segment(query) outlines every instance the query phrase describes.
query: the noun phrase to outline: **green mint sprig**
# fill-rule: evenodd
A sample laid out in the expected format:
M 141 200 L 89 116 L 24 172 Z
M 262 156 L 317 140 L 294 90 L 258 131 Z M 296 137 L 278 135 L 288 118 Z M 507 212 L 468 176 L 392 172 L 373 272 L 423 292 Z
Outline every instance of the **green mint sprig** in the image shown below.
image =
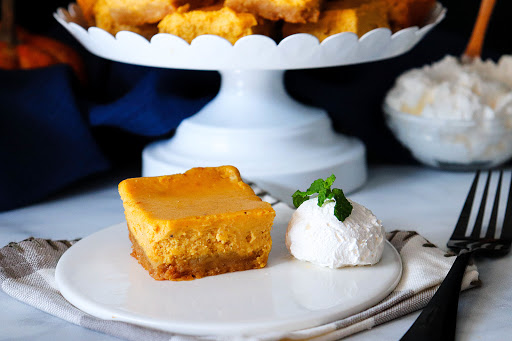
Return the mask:
M 351 214 L 353 207 L 351 203 L 346 198 L 342 190 L 337 188 L 330 189 L 336 178 L 334 174 L 333 174 L 325 180 L 321 179 L 318 179 L 313 182 L 307 191 L 303 192 L 304 191 L 297 190 L 292 196 L 294 206 L 297 208 L 304 202 L 309 199 L 313 195 L 318 193 L 318 206 L 321 207 L 327 199 L 335 199 L 336 203 L 334 209 L 334 215 L 342 222 Z

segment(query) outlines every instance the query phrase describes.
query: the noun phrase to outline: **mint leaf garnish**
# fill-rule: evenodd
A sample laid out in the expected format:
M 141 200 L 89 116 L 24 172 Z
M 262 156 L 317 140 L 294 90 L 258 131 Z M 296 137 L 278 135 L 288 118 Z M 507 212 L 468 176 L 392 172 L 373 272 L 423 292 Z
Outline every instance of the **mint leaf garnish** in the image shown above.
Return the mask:
M 327 178 L 325 182 L 329 189 L 332 186 L 336 178 L 334 174 L 331 175 L 331 176 Z
M 336 178 L 334 174 L 333 174 L 325 180 L 321 179 L 318 179 L 314 181 L 306 192 L 298 190 L 292 195 L 293 204 L 297 208 L 304 202 L 309 199 L 311 195 L 318 193 L 318 206 L 321 207 L 327 199 L 335 199 L 336 203 L 334 209 L 334 215 L 342 222 L 351 214 L 353 207 L 351 203 L 346 198 L 342 190 L 337 188 L 331 189 L 332 186 Z
M 318 179 L 314 181 L 309 188 L 306 193 L 309 195 L 315 194 L 316 193 L 320 193 L 320 191 L 324 190 L 325 186 L 325 181 L 321 179 Z
M 318 206 L 321 207 L 324 203 L 327 198 L 328 194 L 326 191 L 320 191 L 318 195 Z
M 293 203 L 296 208 L 297 208 L 305 201 L 309 199 L 309 196 L 305 193 L 307 192 L 302 192 L 299 190 L 297 190 L 292 196 Z
M 332 195 L 336 201 L 336 203 L 334 209 L 334 214 L 338 219 L 339 220 L 343 222 L 351 213 L 353 208 L 352 204 L 348 201 L 344 194 L 342 190 L 335 187 L 332 191 Z

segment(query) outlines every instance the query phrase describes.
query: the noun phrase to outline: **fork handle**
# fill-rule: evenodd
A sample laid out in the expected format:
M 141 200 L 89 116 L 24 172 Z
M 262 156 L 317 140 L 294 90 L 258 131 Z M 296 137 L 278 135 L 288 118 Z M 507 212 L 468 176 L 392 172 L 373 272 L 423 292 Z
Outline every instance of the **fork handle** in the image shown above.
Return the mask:
M 401 339 L 401 341 L 454 340 L 456 326 L 458 302 L 462 279 L 470 257 L 472 252 L 468 252 L 458 255 L 449 272 L 439 288 L 428 304 L 411 327 Z

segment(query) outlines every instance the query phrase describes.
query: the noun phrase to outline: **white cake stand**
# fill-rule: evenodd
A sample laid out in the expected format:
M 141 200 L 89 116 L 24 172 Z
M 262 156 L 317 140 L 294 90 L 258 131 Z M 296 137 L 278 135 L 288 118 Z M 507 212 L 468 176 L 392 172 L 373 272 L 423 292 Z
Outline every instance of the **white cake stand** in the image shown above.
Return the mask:
M 347 32 L 334 35 L 320 43 L 313 35 L 298 34 L 285 38 L 278 44 L 268 37 L 256 35 L 242 38 L 233 45 L 223 38 L 211 35 L 200 36 L 190 44 L 178 37 L 168 34 L 156 34 L 150 41 L 132 32 L 119 32 L 116 37 L 97 27 L 87 29 L 78 5 L 71 4 L 67 10 L 60 8 L 53 16 L 92 53 L 114 61 L 155 67 L 219 71 L 222 77 L 221 88 L 216 98 L 195 115 L 182 121 L 172 139 L 151 144 L 143 150 L 143 176 L 151 176 L 178 173 L 197 166 L 216 166 L 228 164 L 236 166 L 244 178 L 254 182 L 280 199 L 290 203 L 290 196 L 297 189 L 305 190 L 313 180 L 337 174 L 336 186 L 350 192 L 361 186 L 367 178 L 365 148 L 361 141 L 335 133 L 326 111 L 298 103 L 289 96 L 284 88 L 283 75 L 285 70 L 339 66 L 391 58 L 407 52 L 444 18 L 445 10 L 439 3 L 425 26 L 407 28 L 393 34 L 389 29 L 381 28 L 370 31 L 362 37 Z

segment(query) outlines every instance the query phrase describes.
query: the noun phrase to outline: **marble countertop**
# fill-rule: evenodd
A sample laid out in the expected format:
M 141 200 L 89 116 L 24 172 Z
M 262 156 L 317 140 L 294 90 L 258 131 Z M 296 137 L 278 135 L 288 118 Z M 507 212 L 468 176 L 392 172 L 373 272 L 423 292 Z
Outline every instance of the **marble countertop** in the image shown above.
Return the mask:
M 402 229 L 415 230 L 434 243 L 444 248 L 456 222 L 473 177 L 472 173 L 453 173 L 419 167 L 382 166 L 371 168 L 368 181 L 364 187 L 348 197 L 370 208 L 382 221 L 387 230 Z M 129 171 L 83 182 L 41 203 L 0 214 L 0 246 L 5 245 L 12 241 L 20 241 L 31 236 L 55 239 L 74 239 L 83 237 L 124 220 L 123 208 L 117 192 L 117 185 L 122 179 L 138 175 Z M 509 338 L 511 330 L 512 298 L 512 254 L 505 257 L 494 259 L 477 259 L 481 279 L 483 287 L 464 292 L 460 298 L 457 340 L 501 340 Z M 0 340 L 58 340 L 62 339 L 83 340 L 115 340 L 115 338 L 79 327 L 54 317 L 16 300 L 0 291 Z M 415 313 L 351 337 L 346 340 L 399 340 L 420 313 Z M 510 184 L 510 177 L 505 177 L 505 185 Z

